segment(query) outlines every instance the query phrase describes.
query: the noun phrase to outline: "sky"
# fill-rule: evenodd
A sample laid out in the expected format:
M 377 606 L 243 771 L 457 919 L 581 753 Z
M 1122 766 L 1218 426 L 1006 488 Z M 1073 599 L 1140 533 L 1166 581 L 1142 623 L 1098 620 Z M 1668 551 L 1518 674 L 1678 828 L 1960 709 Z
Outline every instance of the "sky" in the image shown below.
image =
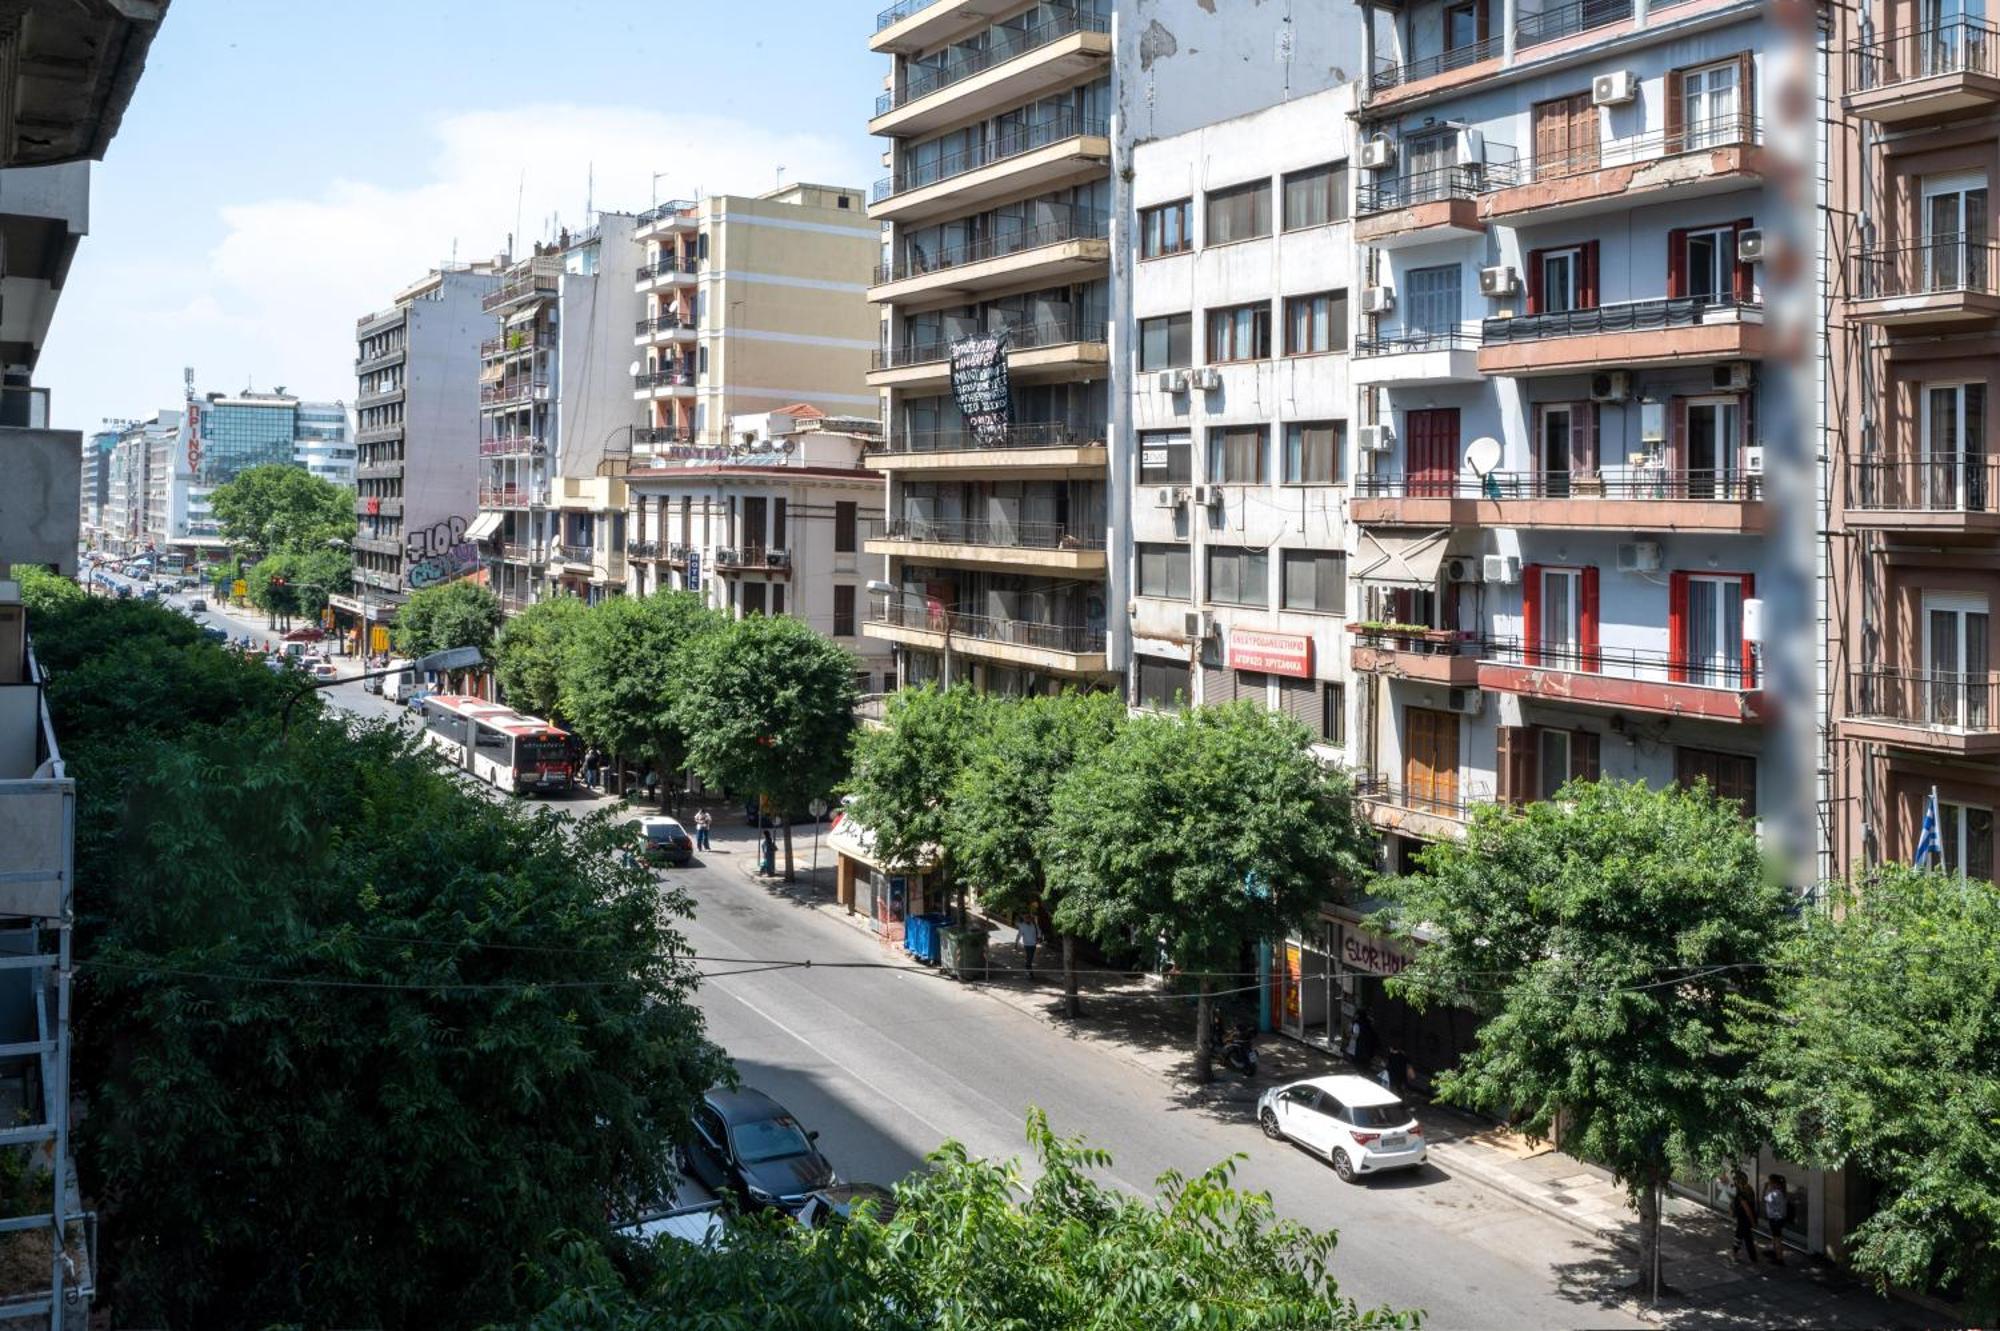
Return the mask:
M 354 323 L 441 260 L 485 258 L 584 222 L 587 206 L 627 212 L 698 192 L 765 192 L 782 178 L 863 187 L 881 174 L 880 147 L 864 130 L 888 63 L 866 49 L 877 6 L 870 0 L 538 0 L 339 0 L 174 0 L 121 129 L 94 175 L 90 233 L 80 245 L 35 377 L 51 390 L 53 424 L 93 432 L 107 418 L 142 416 L 181 401 L 183 368 L 193 366 L 199 392 L 284 388 L 307 398 L 353 399 Z

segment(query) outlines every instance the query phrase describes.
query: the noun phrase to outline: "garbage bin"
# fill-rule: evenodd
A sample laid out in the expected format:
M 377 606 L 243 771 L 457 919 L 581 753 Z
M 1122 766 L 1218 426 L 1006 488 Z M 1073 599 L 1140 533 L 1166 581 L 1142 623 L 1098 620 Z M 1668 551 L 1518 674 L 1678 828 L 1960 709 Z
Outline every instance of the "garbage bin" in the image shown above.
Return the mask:
M 906 951 L 920 961 L 930 965 L 938 965 L 940 960 L 940 938 L 948 917 L 942 914 L 911 915 L 905 922 L 904 946 Z
M 940 953 L 940 965 L 943 970 L 960 980 L 985 979 L 987 969 L 987 931 L 977 928 L 953 927 L 943 929 Z

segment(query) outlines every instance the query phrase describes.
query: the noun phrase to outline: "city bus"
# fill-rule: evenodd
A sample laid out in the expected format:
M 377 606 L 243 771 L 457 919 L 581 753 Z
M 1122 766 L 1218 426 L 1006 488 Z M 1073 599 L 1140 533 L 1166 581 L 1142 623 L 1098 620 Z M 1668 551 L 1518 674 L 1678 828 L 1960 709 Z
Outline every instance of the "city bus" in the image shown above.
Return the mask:
M 578 762 L 577 745 L 571 736 L 550 723 L 493 702 L 471 696 L 442 694 L 424 699 L 425 742 L 445 754 L 450 762 L 489 784 L 519 794 L 570 792 L 574 786 Z

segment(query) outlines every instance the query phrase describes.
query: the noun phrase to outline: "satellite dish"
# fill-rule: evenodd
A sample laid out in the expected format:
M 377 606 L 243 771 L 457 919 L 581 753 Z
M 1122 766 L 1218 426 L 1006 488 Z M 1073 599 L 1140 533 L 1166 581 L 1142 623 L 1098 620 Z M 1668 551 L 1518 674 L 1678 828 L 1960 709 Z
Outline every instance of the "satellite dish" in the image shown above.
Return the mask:
M 1502 457 L 1502 447 L 1498 440 L 1490 436 L 1482 436 L 1473 440 L 1466 448 L 1465 457 L 1466 464 L 1474 473 L 1482 478 L 1489 475 L 1498 468 Z
M 643 366 L 641 361 L 635 360 L 629 366 L 628 373 L 635 377 L 641 373 Z

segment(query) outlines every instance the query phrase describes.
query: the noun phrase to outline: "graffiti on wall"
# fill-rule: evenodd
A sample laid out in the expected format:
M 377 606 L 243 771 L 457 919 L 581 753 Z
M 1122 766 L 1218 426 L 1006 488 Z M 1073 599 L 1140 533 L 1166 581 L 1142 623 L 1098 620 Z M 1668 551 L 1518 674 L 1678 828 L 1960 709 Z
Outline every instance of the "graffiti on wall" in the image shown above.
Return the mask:
M 420 590 L 462 578 L 481 569 L 481 560 L 477 544 L 464 538 L 468 524 L 463 517 L 453 516 L 412 534 L 405 541 L 406 572 L 405 579 L 411 590 Z

